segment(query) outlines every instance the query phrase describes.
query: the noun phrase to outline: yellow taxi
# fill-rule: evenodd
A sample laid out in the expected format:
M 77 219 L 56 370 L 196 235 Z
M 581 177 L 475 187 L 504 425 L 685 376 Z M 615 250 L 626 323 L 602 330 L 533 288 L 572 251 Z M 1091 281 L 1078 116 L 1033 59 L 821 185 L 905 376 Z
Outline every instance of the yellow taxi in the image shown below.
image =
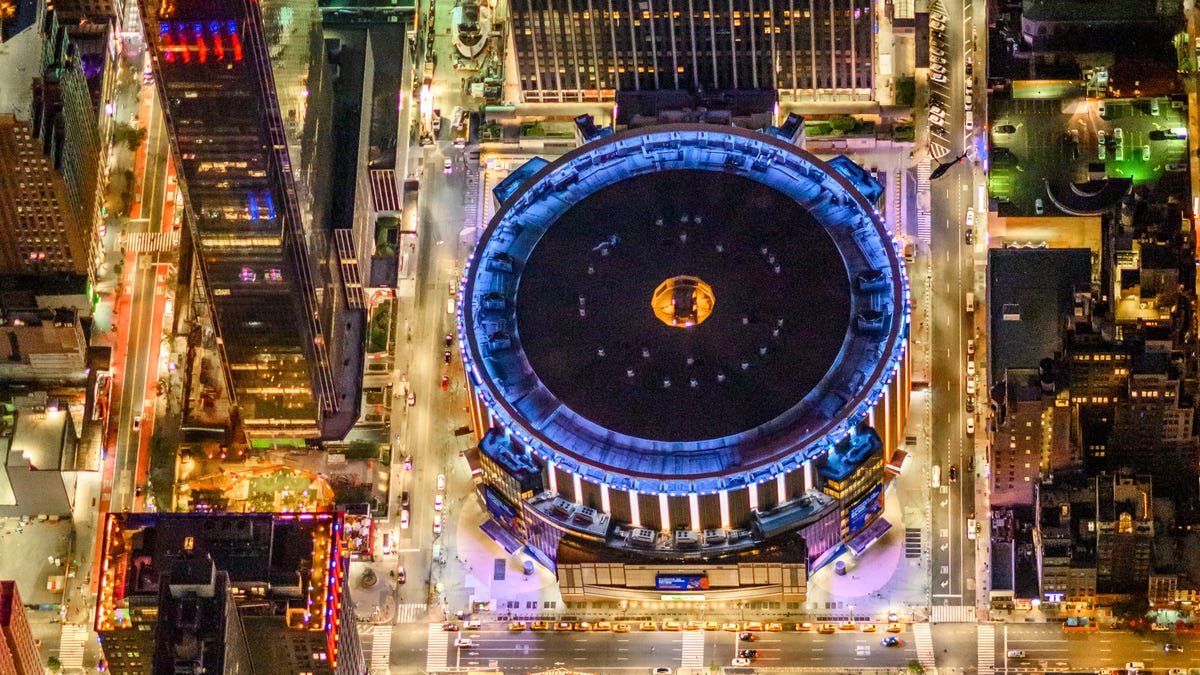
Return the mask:
M 702 630 L 704 626 L 703 624 L 699 622 L 690 621 L 683 624 L 683 630 L 688 631 L 695 631 Z
M 529 626 L 531 630 L 536 631 L 544 631 L 549 629 L 549 624 L 545 621 L 533 621 Z
M 867 633 L 872 633 L 876 632 L 877 628 L 874 624 L 864 624 L 861 629 L 862 632 Z
M 612 629 L 614 633 L 626 633 L 630 632 L 630 625 L 626 623 L 619 622 L 612 625 Z
M 844 630 L 855 630 L 857 626 L 855 622 L 847 620 L 839 624 L 839 629 Z
M 819 627 L 817 632 L 821 634 L 831 634 L 836 632 L 837 628 L 834 624 L 830 623 L 823 623 Z
M 556 622 L 553 627 L 553 631 L 571 631 L 573 628 L 573 624 L 569 622 Z
M 593 629 L 593 625 L 590 622 L 585 621 L 581 622 L 575 623 L 573 627 L 575 631 L 590 631 Z
M 656 623 L 652 621 L 644 621 L 640 623 L 639 630 L 644 631 L 655 631 L 659 628 Z
M 803 622 L 795 625 L 795 630 L 805 632 L 813 630 L 813 624 L 809 622 Z
M 662 628 L 665 631 L 677 631 L 681 630 L 682 626 L 680 622 L 676 621 L 668 621 L 663 623 Z
M 725 623 L 722 628 L 724 631 L 731 632 L 740 632 L 740 625 L 737 623 Z
M 522 621 L 513 621 L 508 624 L 508 630 L 514 632 L 518 632 L 526 630 L 526 623 Z
M 706 622 L 703 626 L 704 630 L 709 631 L 716 631 L 721 629 L 721 624 L 718 622 Z
M 783 624 L 776 622 L 770 622 L 766 623 L 764 627 L 766 631 L 773 632 L 779 632 L 783 630 Z
M 762 622 L 748 622 L 745 626 L 745 631 L 760 631 L 764 628 Z
M 892 633 L 898 633 L 902 632 L 903 628 L 901 624 L 897 623 L 891 623 L 886 627 L 887 632 Z
M 593 626 L 593 631 L 608 631 L 612 629 L 612 624 L 608 621 L 598 621 Z

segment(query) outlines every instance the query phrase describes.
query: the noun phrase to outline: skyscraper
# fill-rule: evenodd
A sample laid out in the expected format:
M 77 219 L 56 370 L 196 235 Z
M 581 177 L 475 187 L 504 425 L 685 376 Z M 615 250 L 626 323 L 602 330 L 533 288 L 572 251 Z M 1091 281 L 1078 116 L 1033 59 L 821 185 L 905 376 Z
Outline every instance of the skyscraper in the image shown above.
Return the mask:
M 39 653 L 30 629 L 21 598 L 14 580 L 0 581 L 0 675 L 41 675 L 44 671 Z
M 41 152 L 41 144 L 28 123 L 11 116 L 0 116 L 0 274 L 22 274 L 56 272 L 86 273 L 88 269 L 88 252 L 83 230 L 79 226 L 75 211 L 68 207 L 67 189 L 63 176 L 54 169 L 51 159 Z
M 357 416 L 357 384 L 361 369 L 362 309 L 351 306 L 335 269 L 317 264 L 332 257 L 326 253 L 332 234 L 322 223 L 303 223 L 259 5 L 251 0 L 177 0 L 165 2 L 142 2 L 141 9 L 185 203 L 185 213 L 197 252 L 204 288 L 212 305 L 217 344 L 233 400 L 249 432 L 342 438 Z
M 650 0 L 636 5 L 600 0 L 515 0 L 510 7 L 513 37 L 523 101 L 534 102 L 614 100 L 616 90 L 633 91 L 674 89 L 701 92 L 729 90 L 777 90 L 781 100 L 818 100 L 832 96 L 868 100 L 873 97 L 874 9 L 868 0 L 732 0 L 726 4 L 700 0 Z

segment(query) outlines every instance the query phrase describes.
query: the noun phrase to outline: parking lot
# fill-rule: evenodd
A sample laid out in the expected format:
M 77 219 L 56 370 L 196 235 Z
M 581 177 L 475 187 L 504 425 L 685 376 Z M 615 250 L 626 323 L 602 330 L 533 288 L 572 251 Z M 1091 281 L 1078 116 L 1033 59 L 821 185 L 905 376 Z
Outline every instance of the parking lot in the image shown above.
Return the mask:
M 1172 173 L 1185 180 L 1187 168 L 1186 112 L 1182 104 L 1166 98 L 1101 100 L 1083 98 L 1076 92 L 1067 91 L 1059 98 L 994 98 L 991 102 L 989 195 L 1000 202 L 999 210 L 1002 215 L 1057 215 L 1056 211 L 1047 196 L 1046 187 L 1087 180 L 1089 165 L 1102 163 L 1106 176 L 1132 178 L 1136 185 L 1160 180 Z M 1037 205 L 1039 198 L 1042 202 L 1041 214 Z

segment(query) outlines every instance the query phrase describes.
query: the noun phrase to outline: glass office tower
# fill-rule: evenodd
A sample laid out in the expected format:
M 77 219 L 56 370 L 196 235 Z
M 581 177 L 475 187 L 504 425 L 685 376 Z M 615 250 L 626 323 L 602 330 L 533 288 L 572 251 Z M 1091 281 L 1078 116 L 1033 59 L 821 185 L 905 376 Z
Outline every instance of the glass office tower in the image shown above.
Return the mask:
M 353 423 L 358 405 L 355 377 L 344 377 L 361 358 L 341 359 L 341 352 L 362 352 L 339 342 L 361 340 L 361 317 L 345 318 L 362 311 L 347 307 L 345 289 L 330 266 L 320 264 L 332 234 L 316 222 L 308 230 L 302 220 L 259 4 L 250 0 L 144 0 L 141 6 L 157 82 L 205 288 L 210 300 L 219 349 L 234 403 L 248 433 L 300 437 L 342 438 Z

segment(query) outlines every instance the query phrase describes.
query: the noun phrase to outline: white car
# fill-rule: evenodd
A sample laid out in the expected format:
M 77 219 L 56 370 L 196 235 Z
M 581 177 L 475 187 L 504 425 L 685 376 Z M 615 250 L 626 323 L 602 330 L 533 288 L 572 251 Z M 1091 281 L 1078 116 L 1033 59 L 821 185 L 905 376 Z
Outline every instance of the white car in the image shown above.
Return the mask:
M 944 117 L 946 113 L 942 108 L 936 105 L 932 105 L 930 108 L 930 113 L 933 114 Z
M 441 511 L 443 508 L 443 495 L 438 493 L 435 497 L 435 511 Z
M 972 415 L 967 417 L 966 422 L 966 430 L 968 435 L 973 435 L 975 431 L 975 423 L 974 416 Z
M 464 637 L 460 637 L 455 639 L 455 648 L 466 648 L 473 647 L 474 643 L 472 639 Z
M 132 425 L 133 430 L 136 431 L 140 430 L 141 425 L 142 421 L 142 415 L 138 415 L 134 417 Z
M 437 490 L 444 490 L 446 482 L 444 474 L 438 474 L 437 479 L 436 486 L 437 484 Z
M 969 357 L 973 357 L 975 353 L 975 341 L 972 339 L 967 339 L 967 353 Z
M 930 123 L 936 126 L 941 127 L 945 125 L 945 119 L 943 116 L 937 115 L 931 113 L 928 118 Z
M 408 529 L 410 525 L 410 515 L 408 509 L 403 509 L 401 512 L 400 525 L 402 529 Z
M 934 72 L 930 76 L 930 80 L 937 83 L 942 84 L 947 84 L 947 77 L 943 74 Z
M 946 71 L 945 66 L 942 64 L 936 62 L 931 64 L 930 69 L 936 73 L 940 73 L 944 74 Z
M 433 531 L 435 535 L 441 533 L 442 527 L 442 518 L 440 514 L 435 514 L 433 522 Z
M 969 360 L 967 363 L 967 371 L 968 377 L 975 377 L 976 371 L 976 365 L 974 360 Z
M 453 161 L 448 158 L 444 160 L 443 173 L 445 174 L 449 174 L 453 173 Z
M 731 664 L 733 666 L 747 666 L 751 665 L 751 660 L 747 658 L 743 657 L 737 657 L 732 659 Z
M 972 208 L 968 208 L 966 212 L 965 222 L 968 227 L 973 227 L 975 219 L 975 210 Z
M 976 540 L 976 519 L 967 519 L 967 536 L 969 540 Z
M 969 132 L 973 131 L 973 121 L 971 117 L 967 116 L 964 121 L 965 131 Z
M 974 395 L 976 392 L 976 387 L 974 378 L 968 378 L 966 382 L 966 391 L 968 395 Z

